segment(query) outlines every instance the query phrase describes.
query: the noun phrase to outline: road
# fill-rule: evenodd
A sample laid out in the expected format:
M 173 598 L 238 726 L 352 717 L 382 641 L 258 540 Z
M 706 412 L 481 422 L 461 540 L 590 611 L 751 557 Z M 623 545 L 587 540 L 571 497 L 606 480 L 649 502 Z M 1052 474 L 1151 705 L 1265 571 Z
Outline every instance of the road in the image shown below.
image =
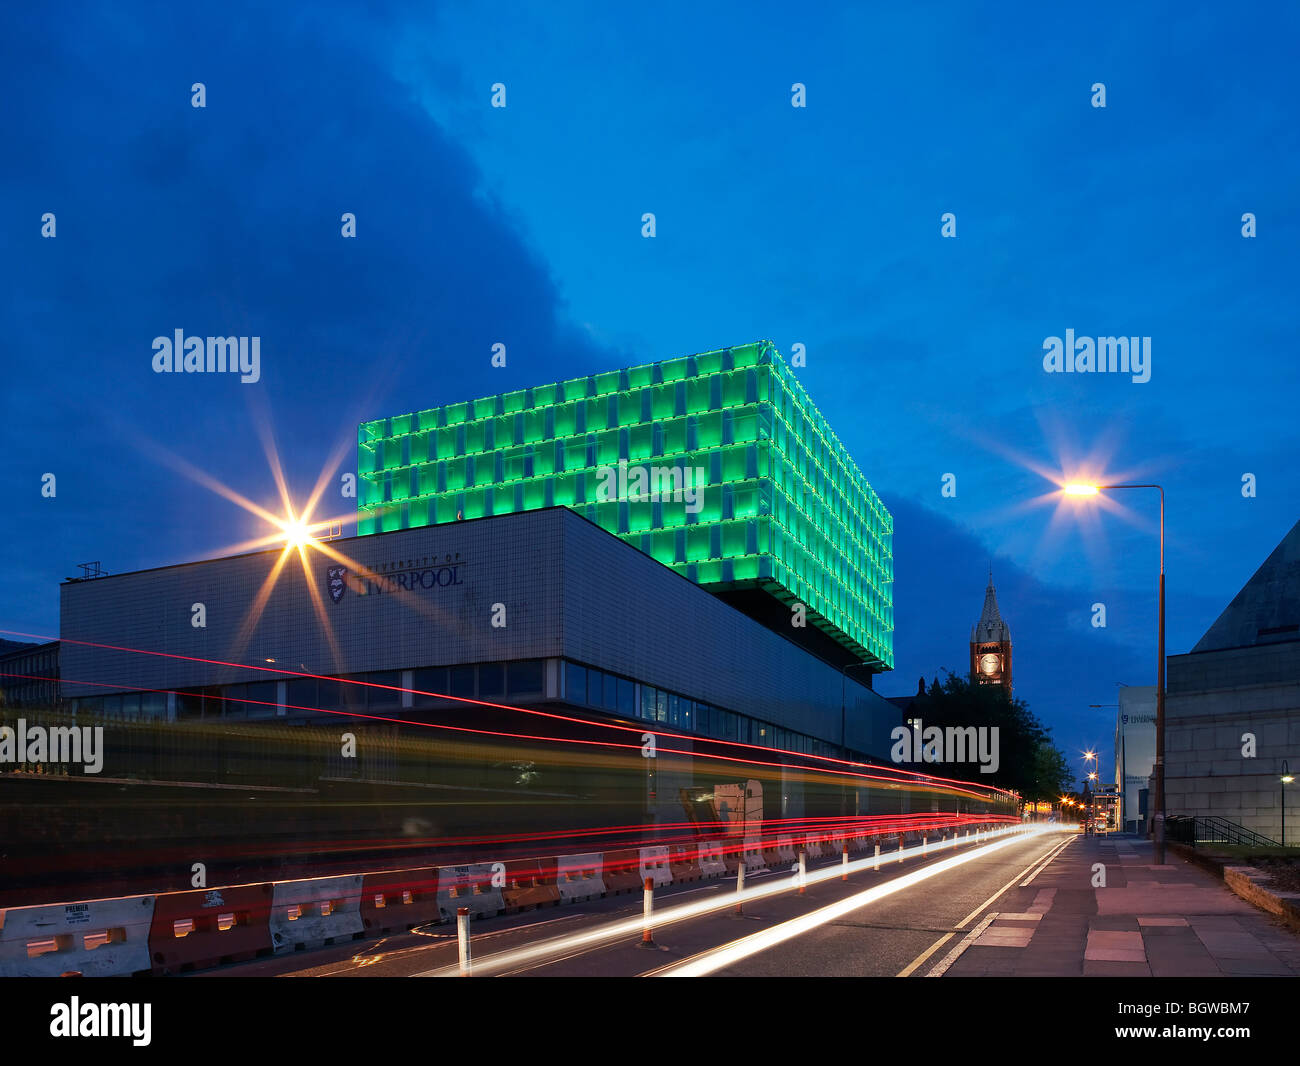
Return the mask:
M 924 858 L 882 863 L 879 872 L 858 855 L 848 881 L 840 880 L 838 861 L 810 863 L 807 889 L 801 896 L 788 869 L 749 876 L 746 889 L 774 893 L 745 902 L 743 916 L 734 916 L 734 881 L 709 881 L 662 888 L 655 895 L 656 913 L 662 917 L 686 905 L 722 904 L 721 909 L 656 926 L 653 948 L 641 945 L 641 894 L 620 895 L 569 906 L 548 908 L 473 923 L 472 953 L 476 975 L 609 977 L 668 974 L 685 964 L 694 972 L 730 976 L 922 976 L 940 965 L 988 910 L 1027 910 L 1037 889 L 1020 885 L 1072 835 L 1051 833 L 944 849 Z M 227 967 L 195 977 L 251 976 L 384 977 L 455 974 L 457 966 L 456 930 L 450 925 L 435 925 L 410 933 Z M 610 938 L 594 939 L 621 921 L 622 930 Z M 727 948 L 729 956 L 708 955 Z

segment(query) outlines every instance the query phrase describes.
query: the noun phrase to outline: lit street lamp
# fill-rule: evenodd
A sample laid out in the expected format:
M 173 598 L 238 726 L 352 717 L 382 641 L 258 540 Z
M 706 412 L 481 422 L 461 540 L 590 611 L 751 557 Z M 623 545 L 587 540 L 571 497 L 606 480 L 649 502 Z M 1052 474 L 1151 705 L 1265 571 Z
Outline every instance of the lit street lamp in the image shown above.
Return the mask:
M 1153 857 L 1155 865 L 1163 865 L 1165 861 L 1165 782 L 1164 778 L 1165 682 L 1165 595 L 1164 526 L 1165 498 L 1163 488 L 1155 484 L 1116 484 L 1104 485 L 1070 484 L 1064 487 L 1066 494 L 1076 496 L 1097 495 L 1101 489 L 1156 489 L 1160 494 L 1160 544 L 1158 630 L 1158 677 L 1156 699 L 1156 748 L 1154 764 L 1155 788 L 1153 826 Z

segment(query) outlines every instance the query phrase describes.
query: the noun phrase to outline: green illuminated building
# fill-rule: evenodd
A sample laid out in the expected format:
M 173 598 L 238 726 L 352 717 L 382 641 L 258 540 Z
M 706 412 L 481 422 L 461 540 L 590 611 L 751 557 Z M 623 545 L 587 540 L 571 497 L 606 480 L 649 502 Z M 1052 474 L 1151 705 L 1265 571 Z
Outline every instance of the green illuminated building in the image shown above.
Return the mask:
M 560 505 L 567 506 L 686 577 L 726 598 L 786 605 L 768 621 L 788 625 L 794 603 L 806 604 L 806 619 L 848 655 L 879 670 L 893 668 L 892 518 L 772 343 L 762 342 L 568 380 L 360 424 L 358 445 L 360 534 L 373 533 Z

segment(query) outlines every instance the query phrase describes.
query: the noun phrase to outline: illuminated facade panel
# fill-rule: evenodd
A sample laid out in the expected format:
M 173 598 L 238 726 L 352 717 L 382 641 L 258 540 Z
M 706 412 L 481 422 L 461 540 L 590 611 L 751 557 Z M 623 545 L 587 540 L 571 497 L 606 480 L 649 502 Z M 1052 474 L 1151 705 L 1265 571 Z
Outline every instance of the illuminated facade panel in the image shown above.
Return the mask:
M 877 670 L 892 668 L 892 518 L 772 343 L 760 342 L 501 394 L 360 424 L 358 448 L 361 535 L 561 505 L 573 510 L 701 586 L 717 591 L 759 588 L 788 604 L 805 603 L 808 622 Z

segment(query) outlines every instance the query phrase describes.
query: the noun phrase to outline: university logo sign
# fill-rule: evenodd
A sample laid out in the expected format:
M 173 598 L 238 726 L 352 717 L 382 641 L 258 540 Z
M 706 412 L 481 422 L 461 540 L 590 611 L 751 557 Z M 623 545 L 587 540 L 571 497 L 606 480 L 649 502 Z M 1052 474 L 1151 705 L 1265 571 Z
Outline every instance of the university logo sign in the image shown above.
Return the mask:
M 327 589 L 332 602 L 336 604 L 341 600 L 347 588 L 346 580 L 347 568 L 340 565 L 327 567 L 326 577 Z
M 448 553 L 440 560 L 436 557 L 405 561 L 384 566 L 384 574 L 366 567 L 353 571 L 342 565 L 333 565 L 326 568 L 326 587 L 332 603 L 339 603 L 349 588 L 359 597 L 423 590 L 432 590 L 465 584 L 463 570 L 467 562 L 457 553 Z

